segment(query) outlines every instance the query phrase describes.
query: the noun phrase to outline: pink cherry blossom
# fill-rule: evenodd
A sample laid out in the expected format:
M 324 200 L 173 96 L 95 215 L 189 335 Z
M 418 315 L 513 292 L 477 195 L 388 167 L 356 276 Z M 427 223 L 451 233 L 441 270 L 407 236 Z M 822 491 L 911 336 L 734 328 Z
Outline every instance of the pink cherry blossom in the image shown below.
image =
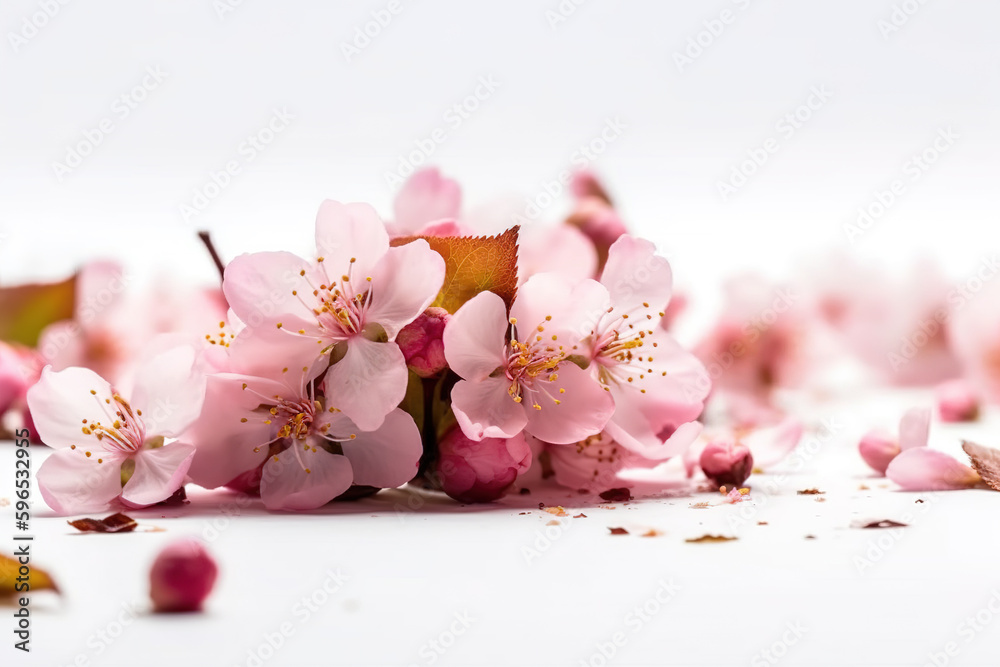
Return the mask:
M 445 220 L 454 220 L 458 218 L 461 210 L 461 189 L 457 182 L 443 176 L 437 168 L 426 168 L 417 171 L 404 183 L 394 201 L 394 219 L 393 230 L 396 235 L 436 235 L 427 233 L 429 224 Z
M 435 479 L 443 491 L 453 498 L 462 502 L 489 502 L 500 498 L 513 484 L 519 475 L 528 469 L 532 460 L 532 452 L 521 433 L 509 439 L 485 438 L 479 441 L 473 441 L 466 437 L 460 428 L 452 428 L 439 443 L 439 457 L 433 468 Z
M 633 480 L 621 477 L 620 473 L 630 470 L 655 468 L 669 458 L 669 454 L 662 455 L 658 458 L 650 458 L 619 444 L 606 430 L 569 445 L 554 445 L 533 439 L 532 443 L 537 451 L 545 453 L 557 483 L 569 489 L 598 493 L 614 488 L 630 488 L 637 483 Z M 651 490 L 660 484 L 652 482 L 645 485 Z
M 982 483 L 979 475 L 971 468 L 945 453 L 925 447 L 904 451 L 893 459 L 886 471 L 886 476 L 901 487 L 903 491 L 926 491 L 955 490 L 973 488 Z
M 764 426 L 715 429 L 708 435 L 701 438 L 684 453 L 684 463 L 688 478 L 694 474 L 699 465 L 701 456 L 710 442 L 721 443 L 730 443 L 734 448 L 738 445 L 744 446 L 750 451 L 754 464 L 754 468 L 765 469 L 773 467 L 788 457 L 800 442 L 804 431 L 803 423 L 794 417 L 786 417 L 780 423 Z
M 198 448 L 190 473 L 195 482 L 207 488 L 217 488 L 262 465 L 260 491 L 265 507 L 274 510 L 304 510 L 318 508 L 345 492 L 352 484 L 385 488 L 397 487 L 415 477 L 422 450 L 419 433 L 412 417 L 397 408 L 390 411 L 376 430 L 364 431 L 314 389 L 307 367 L 293 370 L 284 369 L 268 377 L 223 373 L 208 376 L 204 415 L 191 426 L 186 435 Z
M 266 252 L 239 256 L 226 268 L 224 290 L 236 316 L 247 325 L 231 344 L 230 353 L 236 366 L 251 374 L 274 363 L 276 353 L 289 368 L 307 367 L 318 373 L 331 363 L 323 385 L 327 399 L 362 429 L 374 431 L 404 397 L 407 373 L 405 359 L 395 341 L 400 330 L 419 316 L 433 302 L 444 280 L 444 260 L 421 239 L 398 247 L 390 247 L 388 233 L 373 209 L 365 204 L 343 204 L 327 200 L 320 208 L 316 222 L 317 259 L 312 263 L 286 252 Z
M 194 350 L 181 347 L 156 355 L 138 367 L 131 403 L 105 380 L 89 369 L 75 367 L 56 372 L 46 366 L 38 383 L 29 390 L 27 398 L 35 426 L 42 441 L 57 450 L 43 464 L 38 473 L 38 483 L 42 497 L 51 508 L 61 514 L 71 514 L 86 510 L 105 508 L 116 499 L 132 507 L 144 507 L 167 499 L 182 486 L 194 455 L 194 447 L 183 442 L 173 441 L 200 413 L 203 388 L 200 378 L 193 372 Z
M 898 438 L 894 438 L 880 430 L 873 430 L 864 435 L 859 443 L 859 453 L 868 465 L 878 473 L 884 475 L 889 465 L 903 450 L 926 447 L 929 439 L 931 412 L 928 408 L 910 408 L 901 418 L 898 429 L 899 433 Z
M 681 454 L 700 433 L 701 426 L 697 421 L 711 385 L 708 375 L 697 358 L 683 349 L 659 324 L 664 314 L 662 308 L 669 302 L 672 283 L 670 266 L 664 258 L 657 256 L 652 242 L 624 235 L 611 246 L 600 283 L 585 280 L 577 286 L 572 302 L 589 310 L 580 314 L 585 320 L 583 339 L 580 347 L 589 360 L 592 376 L 614 396 L 616 410 L 605 429 L 616 442 L 647 458 L 661 460 L 667 451 L 672 455 Z
M 615 408 L 612 397 L 579 363 L 587 360 L 573 357 L 574 347 L 579 341 L 578 331 L 582 323 L 566 317 L 573 297 L 573 282 L 554 274 L 538 274 L 520 288 L 509 317 L 503 299 L 491 292 L 482 292 L 467 302 L 455 313 L 444 332 L 445 354 L 450 366 L 462 379 L 451 391 L 452 407 L 459 424 L 468 438 L 479 441 L 485 437 L 510 438 L 524 430 L 542 440 L 557 444 L 573 443 L 601 432 Z
M 961 363 L 963 376 L 978 396 L 994 404 L 1000 404 L 1000 282 L 995 279 L 985 284 L 981 292 L 973 293 L 955 288 L 954 295 L 962 307 L 955 309 L 948 328 L 948 338 L 951 348 Z

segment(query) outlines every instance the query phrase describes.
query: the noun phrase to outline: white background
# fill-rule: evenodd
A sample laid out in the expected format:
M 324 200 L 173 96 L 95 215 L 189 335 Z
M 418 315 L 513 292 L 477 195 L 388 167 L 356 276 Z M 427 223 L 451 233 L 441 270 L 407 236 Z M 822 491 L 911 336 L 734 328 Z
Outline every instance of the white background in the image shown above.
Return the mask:
M 68 2 L 22 45 L 10 42 L 41 9 L 34 0 L 4 2 L 0 15 L 0 283 L 59 278 L 95 257 L 116 257 L 142 276 L 170 269 L 175 280 L 212 282 L 214 270 L 194 238 L 196 228 L 211 229 L 224 256 L 260 249 L 306 249 L 317 205 L 323 198 L 369 201 L 389 216 L 393 193 L 384 176 L 437 127 L 448 128 L 430 161 L 465 185 L 466 209 L 535 197 L 612 118 L 628 126 L 594 163 L 636 231 L 657 241 L 673 264 L 676 282 L 710 304 L 724 278 L 743 268 L 781 276 L 817 253 L 845 251 L 898 268 L 929 255 L 958 278 L 999 247 L 997 157 L 1000 146 L 1000 3 L 984 1 L 698 2 L 586 2 L 553 27 L 558 2 L 401 2 L 401 11 L 350 62 L 341 49 L 389 2 L 245 2 L 222 16 L 211 1 Z M 780 664 L 924 664 L 998 588 L 996 513 L 984 491 L 949 496 L 867 575 L 852 562 L 874 538 L 846 529 L 854 515 L 876 519 L 914 507 L 915 496 L 878 489 L 872 503 L 857 488 L 864 469 L 852 451 L 858 433 L 870 425 L 853 406 L 844 410 L 858 427 L 836 439 L 833 469 L 812 460 L 805 479 L 791 478 L 766 511 L 775 533 L 749 532 L 733 545 L 685 545 L 681 539 L 728 526 L 723 514 L 700 522 L 688 499 L 595 511 L 533 567 L 520 554 L 549 519 L 510 510 L 429 512 L 399 522 L 391 499 L 358 509 L 349 517 L 245 517 L 214 544 L 225 574 L 208 618 L 145 620 L 98 657 L 86 637 L 113 621 L 122 601 L 142 600 L 144 570 L 158 545 L 182 532 L 200 534 L 218 499 L 161 533 L 130 538 L 69 535 L 56 518 L 40 524 L 39 561 L 57 570 L 68 596 L 36 619 L 37 664 L 67 664 L 79 654 L 97 664 L 245 665 L 246 652 L 287 619 L 294 601 L 316 589 L 326 568 L 342 566 L 356 581 L 266 664 L 424 664 L 418 650 L 466 607 L 481 620 L 440 664 L 578 664 L 621 625 L 623 614 L 653 594 L 657 577 L 673 574 L 685 592 L 614 659 L 619 664 L 751 664 L 757 652 L 781 638 L 785 622 L 803 621 L 810 632 Z M 179 211 L 271 116 L 283 108 L 295 118 L 191 223 Z M 843 229 L 896 178 L 905 179 L 905 194 L 853 245 Z M 781 147 L 725 202 L 716 184 L 772 136 Z M 915 182 L 904 176 L 904 165 L 949 126 L 960 138 Z M 61 181 L 52 167 L 107 117 L 115 129 Z M 998 620 L 947 664 L 997 664 Z M 168 75 L 125 119 L 114 115 L 114 101 L 140 83 L 150 66 Z M 460 126 L 448 127 L 444 114 L 474 91 L 483 76 L 500 85 Z M 815 86 L 832 95 L 789 139 L 775 125 L 806 102 Z M 608 538 L 606 527 L 630 521 L 668 531 L 662 539 Z M 808 482 L 844 492 L 824 505 L 793 493 Z M 896 31 L 886 28 L 898 3 L 918 8 Z M 700 38 L 705 45 L 691 63 L 679 68 L 675 55 Z M 727 10 L 733 20 L 712 38 L 706 26 Z M 542 216 L 553 223 L 569 210 L 565 196 Z

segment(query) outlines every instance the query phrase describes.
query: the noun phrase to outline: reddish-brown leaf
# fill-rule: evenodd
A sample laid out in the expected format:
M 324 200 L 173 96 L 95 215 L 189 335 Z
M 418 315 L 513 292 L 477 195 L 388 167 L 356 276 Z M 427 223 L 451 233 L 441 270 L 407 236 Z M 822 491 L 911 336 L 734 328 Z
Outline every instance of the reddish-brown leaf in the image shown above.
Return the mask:
M 471 298 L 484 291 L 492 291 L 501 297 L 509 309 L 516 295 L 518 267 L 517 263 L 519 226 L 515 226 L 500 235 L 485 237 L 405 237 L 394 239 L 391 245 L 398 246 L 422 238 L 444 258 L 446 269 L 445 280 L 439 293 L 432 305 L 454 313 Z
M 628 535 L 629 533 L 625 528 L 619 527 L 609 527 L 610 535 Z
M 686 539 L 685 542 L 690 543 L 706 543 L 725 542 L 735 540 L 739 538 L 728 536 L 707 534 L 700 537 Z

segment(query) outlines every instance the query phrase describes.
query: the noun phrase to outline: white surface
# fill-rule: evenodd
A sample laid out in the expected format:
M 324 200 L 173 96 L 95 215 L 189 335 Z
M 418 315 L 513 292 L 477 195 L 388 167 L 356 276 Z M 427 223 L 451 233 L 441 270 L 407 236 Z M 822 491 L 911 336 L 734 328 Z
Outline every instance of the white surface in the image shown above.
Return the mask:
M 81 536 L 37 502 L 33 524 L 35 563 L 50 568 L 66 594 L 61 600 L 44 593 L 33 598 L 33 653 L 28 660 L 2 646 L 3 665 L 69 665 L 81 654 L 94 665 L 247 665 L 248 655 L 289 622 L 293 632 L 266 665 L 429 665 L 426 643 L 448 632 L 456 614 L 468 613 L 474 622 L 433 665 L 578 665 L 621 630 L 626 640 L 609 665 L 769 665 L 760 652 L 781 641 L 790 622 L 806 630 L 777 665 L 922 665 L 953 640 L 960 651 L 948 665 L 995 665 L 1000 649 L 1000 615 L 987 610 L 992 598 L 1000 595 L 997 565 L 999 494 L 989 491 L 898 493 L 884 480 L 870 478 L 855 449 L 858 433 L 881 420 L 888 422 L 916 397 L 903 393 L 872 401 L 873 395 L 808 411 L 817 426 L 824 418 L 835 435 L 824 442 L 814 431 L 780 468 L 752 479 L 752 502 L 693 509 L 693 502 L 721 502 L 719 494 L 653 498 L 614 506 L 568 492 L 511 496 L 497 506 L 460 506 L 446 499 L 431 499 L 414 511 L 405 508 L 419 497 L 395 490 L 358 503 L 333 505 L 310 515 L 266 514 L 256 501 L 228 520 L 220 518 L 237 507 L 233 494 L 194 492 L 187 508 L 135 512 L 143 527 L 159 527 L 165 532 Z M 222 578 L 205 615 L 165 617 L 144 613 L 102 652 L 99 631 L 114 633 L 123 602 L 145 606 L 147 568 L 159 547 L 182 535 L 209 536 Z M 996 417 L 975 426 L 934 427 L 931 444 L 953 451 L 961 435 L 985 440 L 998 431 Z M 314 614 L 295 604 L 321 588 L 330 570 L 350 577 Z M 680 588 L 674 597 L 642 624 L 633 610 L 655 598 L 663 580 Z M 854 521 L 893 519 L 911 524 L 895 531 L 850 528 Z M 562 504 L 570 514 L 586 513 L 586 518 L 558 518 L 536 508 L 539 500 Z M 709 533 L 739 536 L 736 542 L 690 545 L 683 540 Z M 3 490 L 12 488 L 12 447 L 1 447 Z M 965 619 L 985 608 L 989 620 L 975 633 Z M 5 549 L 13 520 L 10 506 L 0 511 Z M 795 494 L 811 486 L 827 492 L 820 497 Z M 615 525 L 630 530 L 628 537 L 608 534 Z M 665 533 L 656 537 L 638 536 L 651 528 Z

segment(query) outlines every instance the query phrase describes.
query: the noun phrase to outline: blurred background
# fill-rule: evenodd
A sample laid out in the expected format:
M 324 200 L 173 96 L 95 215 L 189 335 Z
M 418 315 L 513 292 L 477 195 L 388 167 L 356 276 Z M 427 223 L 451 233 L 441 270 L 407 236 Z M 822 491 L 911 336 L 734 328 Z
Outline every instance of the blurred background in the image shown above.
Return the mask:
M 307 250 L 316 209 L 322 198 L 369 201 L 389 218 L 393 196 L 409 166 L 433 164 L 463 185 L 464 209 L 492 212 L 502 227 L 512 207 L 537 224 L 560 222 L 573 205 L 557 175 L 567 168 L 585 166 L 600 174 L 631 230 L 655 240 L 672 262 L 676 282 L 694 296 L 694 309 L 717 306 L 723 279 L 747 268 L 780 278 L 823 254 L 849 253 L 900 270 L 929 257 L 956 279 L 972 271 L 999 242 L 996 156 L 1000 145 L 1000 42 L 995 38 L 1000 6 L 987 0 L 943 3 L 908 0 L 778 3 L 761 0 L 662 3 L 559 0 L 489 3 L 388 1 L 340 3 L 221 0 L 80 3 L 32 0 L 3 2 L 0 18 L 6 44 L 0 50 L 0 202 L 0 284 L 65 277 L 89 259 L 118 258 L 140 278 L 168 270 L 172 280 L 211 283 L 215 270 L 194 236 L 197 229 L 210 229 L 224 258 L 261 249 Z

